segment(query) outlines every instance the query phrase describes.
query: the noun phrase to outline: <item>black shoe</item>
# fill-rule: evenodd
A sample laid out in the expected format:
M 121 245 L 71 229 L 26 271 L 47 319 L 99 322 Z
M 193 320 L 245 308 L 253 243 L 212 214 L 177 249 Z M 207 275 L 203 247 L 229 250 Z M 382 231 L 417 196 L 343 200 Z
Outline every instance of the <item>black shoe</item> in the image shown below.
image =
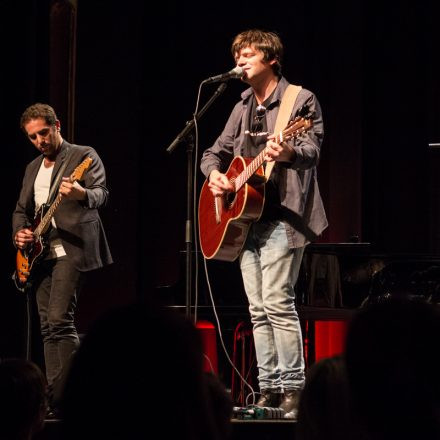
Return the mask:
M 284 396 L 282 401 L 278 407 L 285 411 L 285 418 L 291 418 L 295 419 L 297 416 L 299 401 L 301 390 L 299 389 L 288 389 L 284 391 Z
M 61 419 L 60 411 L 57 408 L 49 407 L 47 411 L 45 419 L 48 420 L 57 420 Z
M 278 407 L 280 403 L 282 395 L 282 394 L 273 390 L 269 389 L 262 389 L 261 391 L 261 395 L 257 403 L 256 402 L 256 406 L 263 407 Z

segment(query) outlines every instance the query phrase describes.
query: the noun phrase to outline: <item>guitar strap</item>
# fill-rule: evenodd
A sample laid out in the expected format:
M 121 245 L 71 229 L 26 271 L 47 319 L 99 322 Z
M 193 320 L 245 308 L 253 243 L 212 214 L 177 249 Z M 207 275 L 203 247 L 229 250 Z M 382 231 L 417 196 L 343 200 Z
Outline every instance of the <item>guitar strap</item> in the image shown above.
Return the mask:
M 283 95 L 280 106 L 275 125 L 274 133 L 276 134 L 281 133 L 288 123 L 294 105 L 298 95 L 302 87 L 300 86 L 289 84 Z M 268 181 L 273 168 L 275 164 L 275 160 L 267 163 L 265 169 L 265 176 L 267 181 Z
M 71 157 L 72 151 L 73 150 L 69 147 L 66 153 L 63 164 L 62 165 L 59 169 L 56 176 L 51 186 L 50 190 L 46 204 L 50 206 L 53 202 L 56 196 L 59 187 L 60 181 L 69 162 Z

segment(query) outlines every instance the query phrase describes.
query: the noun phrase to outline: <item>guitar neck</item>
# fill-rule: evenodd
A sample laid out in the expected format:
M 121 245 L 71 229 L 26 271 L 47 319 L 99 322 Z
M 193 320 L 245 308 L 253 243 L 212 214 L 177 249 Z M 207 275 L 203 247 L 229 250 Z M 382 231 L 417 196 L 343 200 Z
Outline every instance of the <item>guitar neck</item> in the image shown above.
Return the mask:
M 266 152 L 266 148 L 264 148 L 252 161 L 237 177 L 235 181 L 235 191 L 238 192 L 242 187 L 257 170 L 266 162 L 264 158 Z M 282 132 L 276 136 L 274 140 L 275 143 L 278 143 L 282 142 Z
M 264 157 L 265 155 L 265 149 L 263 149 L 241 173 L 237 177 L 235 181 L 235 192 L 238 192 L 249 179 L 258 169 L 265 161 Z
M 54 214 L 62 199 L 62 195 L 59 193 L 55 200 L 50 207 L 46 213 L 43 217 L 38 225 L 34 231 L 34 236 L 38 238 L 39 237 L 43 234 L 45 233 Z
M 63 197 L 61 193 L 58 193 L 57 197 L 41 220 L 37 227 L 35 228 L 34 232 L 34 236 L 37 238 L 46 232 L 46 231 L 53 216 Z M 72 184 L 81 179 L 83 173 L 90 165 L 93 161 L 91 157 L 87 157 L 81 164 L 76 167 L 73 173 L 69 176 L 69 180 Z

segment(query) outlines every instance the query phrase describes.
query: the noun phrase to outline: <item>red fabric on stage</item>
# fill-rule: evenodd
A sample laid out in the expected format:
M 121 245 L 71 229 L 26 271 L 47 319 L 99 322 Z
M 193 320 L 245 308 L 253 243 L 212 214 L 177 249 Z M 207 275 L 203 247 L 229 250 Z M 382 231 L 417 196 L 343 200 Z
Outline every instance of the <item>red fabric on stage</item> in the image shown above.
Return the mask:
M 214 373 L 218 375 L 218 360 L 216 338 L 216 331 L 215 326 L 210 322 L 205 320 L 201 320 L 196 322 L 196 328 L 199 330 L 202 340 L 204 356 L 204 371 Z
M 347 332 L 348 322 L 346 321 L 315 321 L 315 362 L 321 359 L 344 353 L 345 349 L 345 341 Z

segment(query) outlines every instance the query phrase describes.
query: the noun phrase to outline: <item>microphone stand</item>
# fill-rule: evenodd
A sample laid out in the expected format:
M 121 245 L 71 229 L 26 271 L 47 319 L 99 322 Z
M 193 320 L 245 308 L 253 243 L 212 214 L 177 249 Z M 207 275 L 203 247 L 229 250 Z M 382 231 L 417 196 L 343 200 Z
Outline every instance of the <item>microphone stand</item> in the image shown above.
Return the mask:
M 226 83 L 222 82 L 213 95 L 206 103 L 198 113 L 194 115 L 193 119 L 186 122 L 185 126 L 168 147 L 166 151 L 171 154 L 179 143 L 186 139 L 187 147 L 187 204 L 186 211 L 187 215 L 185 225 L 185 242 L 186 264 L 186 295 L 185 297 L 186 315 L 189 319 L 191 315 L 192 293 L 192 252 L 194 244 L 192 230 L 193 232 L 193 179 L 194 173 L 193 166 L 194 162 L 193 158 L 194 144 L 193 134 L 189 134 L 194 127 L 195 121 L 199 120 L 214 101 L 227 87 Z M 202 84 L 206 82 L 205 79 Z

